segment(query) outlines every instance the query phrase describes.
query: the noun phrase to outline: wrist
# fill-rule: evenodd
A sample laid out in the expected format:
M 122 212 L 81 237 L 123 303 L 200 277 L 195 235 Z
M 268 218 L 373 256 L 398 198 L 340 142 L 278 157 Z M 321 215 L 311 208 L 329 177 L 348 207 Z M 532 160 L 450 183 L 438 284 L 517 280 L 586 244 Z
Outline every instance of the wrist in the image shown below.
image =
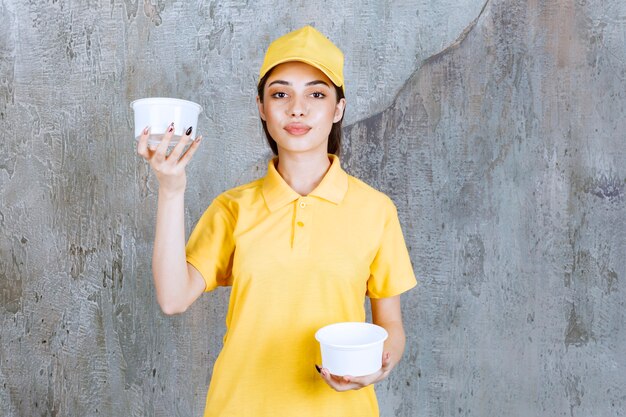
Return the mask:
M 183 171 L 182 174 L 174 175 L 166 175 L 157 172 L 156 176 L 158 181 L 158 193 L 159 197 L 170 199 L 171 198 L 180 198 L 180 196 L 183 196 L 186 188 L 186 176 Z
M 185 188 L 181 188 L 171 189 L 163 187 L 159 187 L 158 192 L 158 201 L 174 201 L 184 199 Z

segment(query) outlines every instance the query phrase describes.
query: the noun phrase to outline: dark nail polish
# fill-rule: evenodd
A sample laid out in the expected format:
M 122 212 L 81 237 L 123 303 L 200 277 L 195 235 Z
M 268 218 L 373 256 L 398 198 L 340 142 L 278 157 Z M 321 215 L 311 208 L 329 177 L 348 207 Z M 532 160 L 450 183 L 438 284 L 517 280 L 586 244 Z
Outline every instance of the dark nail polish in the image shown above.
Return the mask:
M 315 367 L 318 373 L 321 373 L 321 368 L 316 364 L 315 363 Z
M 186 130 L 185 135 L 189 136 L 191 134 L 192 130 L 192 126 L 191 126 Z

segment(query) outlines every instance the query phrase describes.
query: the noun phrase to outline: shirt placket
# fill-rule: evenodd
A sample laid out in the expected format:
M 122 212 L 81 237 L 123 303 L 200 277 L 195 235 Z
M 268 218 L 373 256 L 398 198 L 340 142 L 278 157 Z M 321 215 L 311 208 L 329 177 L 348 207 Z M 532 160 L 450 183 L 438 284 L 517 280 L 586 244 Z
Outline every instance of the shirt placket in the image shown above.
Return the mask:
M 311 198 L 305 197 L 300 197 L 296 202 L 293 229 L 293 234 L 292 249 L 297 252 L 308 253 L 310 246 L 312 227 L 312 212 L 313 206 Z

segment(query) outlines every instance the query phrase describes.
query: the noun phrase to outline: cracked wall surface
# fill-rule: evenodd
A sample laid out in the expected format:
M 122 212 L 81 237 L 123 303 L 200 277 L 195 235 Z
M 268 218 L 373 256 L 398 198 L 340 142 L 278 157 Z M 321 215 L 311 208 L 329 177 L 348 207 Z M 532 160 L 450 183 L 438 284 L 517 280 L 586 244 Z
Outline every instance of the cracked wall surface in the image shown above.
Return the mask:
M 229 290 L 221 289 L 203 296 L 183 316 L 165 317 L 156 305 L 150 267 L 156 205 L 156 179 L 133 152 L 131 100 L 148 96 L 173 96 L 195 100 L 205 107 L 198 126 L 205 139 L 189 168 L 185 215 L 188 232 L 213 197 L 225 189 L 263 175 L 268 156 L 254 102 L 256 74 L 269 40 L 304 24 L 314 24 L 342 47 L 346 55 L 347 109 L 342 162 L 348 171 L 390 195 L 396 203 L 420 286 L 402 297 L 408 347 L 402 364 L 377 388 L 382 416 L 626 416 L 626 312 L 626 169 L 626 96 L 626 4 L 619 0 L 527 0 L 285 2 L 201 1 L 192 3 L 164 1 L 0 2 L 0 256 L 0 416 L 200 415 L 213 363 L 220 349 Z

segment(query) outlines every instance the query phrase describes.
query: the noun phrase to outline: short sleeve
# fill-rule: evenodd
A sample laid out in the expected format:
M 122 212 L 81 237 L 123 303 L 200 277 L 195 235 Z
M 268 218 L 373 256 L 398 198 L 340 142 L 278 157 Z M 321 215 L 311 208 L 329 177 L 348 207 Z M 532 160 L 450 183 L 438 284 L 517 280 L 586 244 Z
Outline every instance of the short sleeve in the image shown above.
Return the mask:
M 235 218 L 222 199 L 219 197 L 214 200 L 201 217 L 191 234 L 186 246 L 186 260 L 200 272 L 206 284 L 205 293 L 219 286 L 227 286 L 233 284 L 231 279 L 233 254 L 235 245 L 233 235 L 235 223 Z
M 367 283 L 367 295 L 371 298 L 382 298 L 391 297 L 402 293 L 414 287 L 417 283 L 409 255 L 402 232 L 395 205 L 390 199 L 384 213 L 385 221 L 378 250 L 370 266 L 370 277 Z

